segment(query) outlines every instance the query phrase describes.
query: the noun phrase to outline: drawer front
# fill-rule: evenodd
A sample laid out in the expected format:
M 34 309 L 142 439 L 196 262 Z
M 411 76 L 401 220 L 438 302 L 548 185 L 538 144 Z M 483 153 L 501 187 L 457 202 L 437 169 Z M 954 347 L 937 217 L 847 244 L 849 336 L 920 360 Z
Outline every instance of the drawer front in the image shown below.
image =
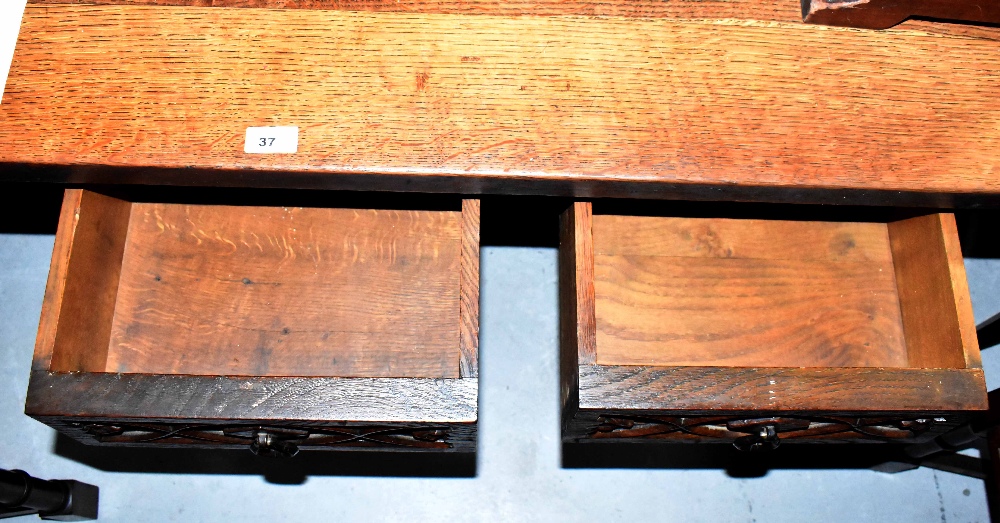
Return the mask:
M 175 447 L 193 447 L 217 449 L 248 449 L 256 455 L 286 457 L 294 456 L 301 450 L 355 450 L 440 451 L 473 452 L 475 448 L 476 428 L 475 423 L 371 423 L 265 422 L 211 423 L 201 420 L 173 421 L 169 422 L 128 419 L 115 420 L 103 419 L 49 419 L 44 421 L 57 430 L 79 441 L 101 445 L 168 448 Z
M 589 412 L 577 414 L 566 426 L 567 439 L 578 442 L 620 442 L 653 441 L 679 443 L 731 443 L 741 450 L 752 450 L 760 448 L 776 448 L 782 443 L 844 443 L 849 442 L 916 443 L 931 439 L 960 425 L 969 419 L 967 415 L 920 414 L 916 413 L 878 416 L 812 413 L 798 414 L 782 413 L 768 416 L 763 413 L 752 413 L 721 415 L 657 415 L 612 413 L 602 414 Z

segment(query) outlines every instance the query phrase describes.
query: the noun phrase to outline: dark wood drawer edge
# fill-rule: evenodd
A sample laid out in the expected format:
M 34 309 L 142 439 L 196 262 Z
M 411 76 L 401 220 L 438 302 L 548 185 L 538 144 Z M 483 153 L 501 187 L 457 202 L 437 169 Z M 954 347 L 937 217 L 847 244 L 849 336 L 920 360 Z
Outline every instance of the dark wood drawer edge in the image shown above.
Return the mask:
M 31 375 L 25 410 L 26 414 L 39 419 L 53 417 L 224 420 L 237 422 L 276 420 L 449 423 L 474 423 L 477 419 L 477 399 L 478 379 L 352 378 L 248 377 L 128 374 L 64 373 L 34 371 Z
M 756 412 L 732 413 L 728 412 L 668 414 L 663 413 L 605 412 L 589 411 L 578 411 L 576 416 L 564 422 L 563 437 L 566 442 L 611 443 L 650 441 L 666 443 L 731 443 L 757 433 L 763 428 L 771 427 L 775 441 L 802 443 L 918 443 L 932 439 L 969 421 L 971 413 L 837 413 L 815 412 L 778 413 Z
M 254 421 L 153 419 L 54 417 L 39 416 L 37 419 L 73 439 L 89 445 L 120 447 L 146 447 L 150 448 L 187 447 L 234 450 L 248 448 L 255 430 L 279 435 L 303 450 L 375 451 L 425 451 L 476 452 L 477 423 L 365 422 L 317 422 L 260 420 Z
M 807 368 L 659 367 L 579 365 L 579 409 L 606 411 L 623 410 L 673 412 L 761 411 L 778 412 L 954 412 L 986 410 L 988 406 L 982 369 Z

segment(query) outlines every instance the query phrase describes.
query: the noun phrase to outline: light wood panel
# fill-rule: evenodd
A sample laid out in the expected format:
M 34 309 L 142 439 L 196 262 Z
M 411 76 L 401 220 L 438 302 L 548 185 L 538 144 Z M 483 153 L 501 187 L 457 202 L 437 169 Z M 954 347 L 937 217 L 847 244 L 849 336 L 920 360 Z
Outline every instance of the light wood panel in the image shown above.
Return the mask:
M 753 0 L 672 0 L 668 2 L 653 0 L 633 0 L 625 2 L 610 2 L 599 0 L 516 0 L 506 1 L 484 0 L 155 0 L 29 0 L 28 4 L 92 4 L 248 8 L 350 10 L 355 11 L 482 14 L 505 16 L 542 16 L 565 15 L 594 16 L 617 16 L 643 18 L 735 19 L 768 21 L 799 22 L 803 16 L 808 18 L 813 9 L 809 7 L 804 13 L 795 2 L 776 1 L 764 2 Z M 1000 39 L 1000 30 L 993 27 L 911 20 L 904 23 L 903 28 L 946 34 L 972 35 L 983 38 Z M 886 3 L 929 3 L 901 0 L 890 0 L 886 2 L 851 2 L 856 5 L 864 3 L 876 8 L 884 8 Z M 822 11 L 837 6 L 832 2 L 815 2 Z
M 691 365 L 799 367 L 906 367 L 908 362 L 886 224 L 827 223 L 756 220 L 594 216 L 594 277 L 598 365 Z
M 109 372 L 270 376 L 421 377 L 459 377 L 459 294 L 461 214 L 457 212 L 135 204 L 129 230 L 107 364 Z
M 0 113 L 1 162 L 23 164 L 99 165 L 252 170 L 314 172 L 337 184 L 341 174 L 379 174 L 399 180 L 398 188 L 427 177 L 478 181 L 461 186 L 474 192 L 490 181 L 511 189 L 551 182 L 634 183 L 790 189 L 814 188 L 982 194 L 1000 192 L 996 152 L 1000 147 L 1000 108 L 992 100 L 1000 88 L 1000 56 L 993 41 L 908 31 L 866 32 L 787 23 L 572 16 L 537 17 L 274 9 L 251 15 L 245 10 L 181 7 L 30 5 Z M 245 155 L 242 150 L 245 127 L 281 124 L 302 128 L 297 155 Z

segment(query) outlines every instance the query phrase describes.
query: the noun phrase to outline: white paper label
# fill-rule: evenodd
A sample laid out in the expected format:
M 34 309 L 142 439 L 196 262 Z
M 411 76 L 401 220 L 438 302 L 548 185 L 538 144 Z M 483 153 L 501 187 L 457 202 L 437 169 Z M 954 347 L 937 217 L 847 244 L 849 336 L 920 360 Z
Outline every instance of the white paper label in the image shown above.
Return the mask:
M 268 154 L 283 154 L 296 153 L 298 145 L 298 126 L 275 126 L 273 127 L 250 127 L 246 129 L 245 153 Z

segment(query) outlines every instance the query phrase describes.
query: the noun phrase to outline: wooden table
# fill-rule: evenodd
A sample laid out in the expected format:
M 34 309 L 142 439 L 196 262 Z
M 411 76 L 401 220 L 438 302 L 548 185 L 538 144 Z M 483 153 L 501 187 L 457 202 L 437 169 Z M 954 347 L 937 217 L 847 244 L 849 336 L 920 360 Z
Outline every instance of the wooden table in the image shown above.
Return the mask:
M 743 0 L 599 2 L 595 0 L 513 2 L 409 0 L 118 0 L 31 0 L 28 5 L 0 113 L 0 179 L 510 194 L 978 207 L 1000 203 L 1000 103 L 1000 28 L 909 21 L 885 32 L 803 25 L 798 3 Z M 298 126 L 296 154 L 246 154 L 243 147 L 246 128 L 254 126 Z

